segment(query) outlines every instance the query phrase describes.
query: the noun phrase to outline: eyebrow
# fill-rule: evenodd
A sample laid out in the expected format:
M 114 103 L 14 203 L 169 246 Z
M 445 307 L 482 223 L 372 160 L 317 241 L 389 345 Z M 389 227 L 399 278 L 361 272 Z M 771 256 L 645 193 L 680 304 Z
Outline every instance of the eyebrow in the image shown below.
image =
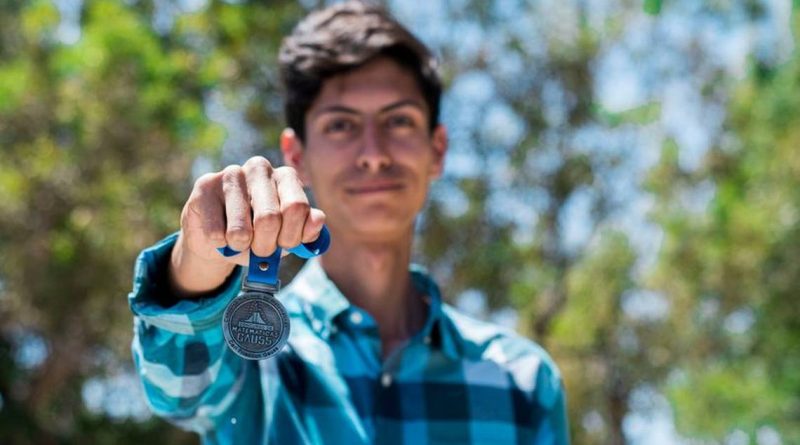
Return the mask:
M 421 104 L 418 100 L 412 99 L 405 99 L 385 106 L 379 110 L 379 113 L 384 113 L 402 107 L 409 106 L 417 108 L 421 111 L 425 112 L 425 106 Z M 329 105 L 313 113 L 312 119 L 324 113 L 344 113 L 356 115 L 360 115 L 362 113 L 355 109 L 341 105 Z

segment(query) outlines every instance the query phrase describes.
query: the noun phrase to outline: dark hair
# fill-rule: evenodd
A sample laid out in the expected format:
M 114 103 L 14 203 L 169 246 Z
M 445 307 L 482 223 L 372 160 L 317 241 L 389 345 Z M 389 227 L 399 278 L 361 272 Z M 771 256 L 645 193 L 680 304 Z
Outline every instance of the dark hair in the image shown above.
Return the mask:
M 283 40 L 279 54 L 280 73 L 285 89 L 285 113 L 287 124 L 301 140 L 305 140 L 305 115 L 320 91 L 325 80 L 363 65 L 378 56 L 387 56 L 413 73 L 430 112 L 430 131 L 438 124 L 440 99 L 442 90 L 437 61 L 428 48 L 382 7 L 362 1 L 348 1 L 311 13 L 297 25 L 291 34 Z

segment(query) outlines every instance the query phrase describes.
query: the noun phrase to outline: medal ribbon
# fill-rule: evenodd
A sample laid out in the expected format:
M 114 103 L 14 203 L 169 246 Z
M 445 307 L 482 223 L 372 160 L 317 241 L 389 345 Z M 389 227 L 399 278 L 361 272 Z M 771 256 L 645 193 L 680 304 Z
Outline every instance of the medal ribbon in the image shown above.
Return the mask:
M 247 277 L 246 282 L 277 287 L 279 283 L 278 274 L 282 250 L 279 246 L 274 253 L 266 257 L 262 257 L 255 254 L 251 248 Z M 307 243 L 302 244 L 286 250 L 291 253 L 299 257 L 306 259 L 325 253 L 330 245 L 330 234 L 326 226 L 324 225 L 317 240 Z M 225 247 L 216 249 L 224 256 L 229 257 L 241 253 L 225 245 Z

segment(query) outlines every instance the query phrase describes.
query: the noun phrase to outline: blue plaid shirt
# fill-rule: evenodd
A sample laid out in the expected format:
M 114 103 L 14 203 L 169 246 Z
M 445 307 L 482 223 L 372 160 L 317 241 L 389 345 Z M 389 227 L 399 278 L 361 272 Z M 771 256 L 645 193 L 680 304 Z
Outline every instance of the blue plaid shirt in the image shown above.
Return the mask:
M 219 321 L 226 305 L 240 290 L 240 272 L 233 275 L 217 296 L 193 301 L 183 299 L 169 306 L 162 303 L 170 300 L 165 274 L 175 235 L 142 252 L 137 262 L 134 283 L 129 302 L 134 315 L 133 355 L 151 411 L 182 427 L 200 433 L 207 444 L 555 444 L 569 444 L 561 375 L 549 356 L 537 345 L 511 331 L 467 317 L 442 302 L 437 285 L 421 269 L 411 266 L 412 281 L 425 295 L 430 310 L 424 328 L 388 358 L 382 361 L 377 325 L 367 312 L 351 304 L 325 274 L 318 261 L 310 260 L 279 296 L 289 312 L 292 324 L 288 345 L 277 357 L 260 361 L 243 361 L 226 347 Z

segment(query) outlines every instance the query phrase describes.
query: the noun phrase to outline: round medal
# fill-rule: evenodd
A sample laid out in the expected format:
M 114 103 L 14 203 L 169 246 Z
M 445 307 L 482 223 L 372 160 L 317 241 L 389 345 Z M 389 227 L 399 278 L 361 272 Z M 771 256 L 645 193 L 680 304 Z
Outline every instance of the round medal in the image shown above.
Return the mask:
M 243 290 L 227 307 L 223 316 L 223 333 L 227 344 L 236 354 L 246 359 L 255 360 L 265 359 L 276 355 L 284 346 L 288 339 L 290 328 L 289 318 L 285 308 L 272 294 L 250 290 Z

